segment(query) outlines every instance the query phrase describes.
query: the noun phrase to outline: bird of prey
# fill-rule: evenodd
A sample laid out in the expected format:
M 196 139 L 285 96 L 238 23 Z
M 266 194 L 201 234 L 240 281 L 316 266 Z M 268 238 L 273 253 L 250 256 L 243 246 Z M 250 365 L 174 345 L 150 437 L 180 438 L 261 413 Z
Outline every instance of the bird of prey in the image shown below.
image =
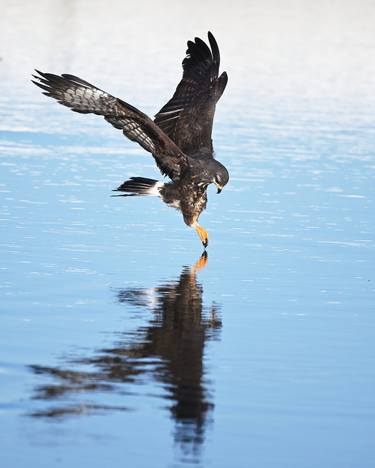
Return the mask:
M 36 70 L 33 83 L 43 89 L 43 94 L 53 98 L 59 103 L 78 113 L 93 113 L 101 116 L 115 127 L 123 131 L 124 135 L 151 153 L 162 174 L 169 177 L 172 181 L 165 183 L 142 177 L 133 177 L 119 186 L 117 190 L 125 196 L 134 195 L 158 195 L 167 204 L 181 211 L 185 223 L 196 230 L 204 247 L 208 246 L 208 232 L 198 224 L 198 218 L 207 205 L 207 188 L 209 184 L 214 183 L 219 194 L 229 179 L 228 171 L 214 156 L 211 134 L 216 104 L 224 91 L 228 78 L 225 71 L 219 76 L 220 55 L 217 43 L 213 35 L 208 31 L 208 44 L 198 37 L 193 41 L 188 41 L 186 55 L 182 63 L 183 75 L 172 97 L 156 115 L 154 121 L 136 108 L 122 100 L 117 98 L 76 76 L 69 74 L 57 75 Z

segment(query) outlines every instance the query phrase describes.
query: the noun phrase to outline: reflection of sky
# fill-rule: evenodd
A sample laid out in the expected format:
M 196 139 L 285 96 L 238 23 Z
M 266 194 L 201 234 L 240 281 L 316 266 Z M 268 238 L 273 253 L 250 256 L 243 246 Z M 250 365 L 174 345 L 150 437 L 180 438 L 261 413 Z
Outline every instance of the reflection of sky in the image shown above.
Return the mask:
M 210 231 L 210 263 L 200 274 L 205 304 L 221 303 L 223 327 L 218 341 L 207 341 L 203 360 L 214 409 L 202 452 L 203 466 L 248 466 L 250 452 L 254 466 L 343 467 L 371 467 L 374 460 L 374 378 L 373 364 L 374 166 L 375 4 L 370 1 L 233 2 L 224 7 L 215 2 L 161 2 L 146 15 L 148 3 L 62 1 L 2 2 L 0 21 L 0 178 L 1 280 L 0 373 L 2 394 L 0 407 L 6 431 L 1 440 L 0 460 L 4 466 L 25 466 L 38 459 L 38 468 L 56 463 L 73 467 L 79 459 L 88 460 L 91 466 L 115 465 L 124 453 L 147 466 L 155 466 L 155 453 L 163 467 L 173 462 L 173 425 L 162 402 L 160 389 L 146 382 L 127 396 L 126 406 L 138 407 L 137 411 L 77 418 L 55 425 L 20 417 L 42 403 L 29 401 L 37 385 L 49 383 L 27 372 L 25 365 L 58 366 L 71 356 L 91 356 L 93 350 L 110 348 L 117 333 L 143 329 L 151 314 L 144 310 L 133 314 L 115 302 L 113 290 L 145 288 L 166 283 L 180 274 L 182 265 L 192 265 L 201 250 L 195 234 L 184 226 L 178 214 L 155 199 L 110 199 L 111 190 L 130 175 L 159 176 L 151 157 L 96 116 L 76 115 L 44 97 L 29 81 L 32 68 L 75 73 L 152 114 L 169 98 L 181 74 L 180 66 L 187 38 L 213 30 L 221 47 L 223 68 L 229 72 L 229 85 L 216 111 L 215 146 L 218 157 L 230 168 L 231 182 L 220 196 L 210 190 L 208 209 L 202 216 L 202 224 Z M 123 406 L 123 399 L 113 394 L 108 404 Z

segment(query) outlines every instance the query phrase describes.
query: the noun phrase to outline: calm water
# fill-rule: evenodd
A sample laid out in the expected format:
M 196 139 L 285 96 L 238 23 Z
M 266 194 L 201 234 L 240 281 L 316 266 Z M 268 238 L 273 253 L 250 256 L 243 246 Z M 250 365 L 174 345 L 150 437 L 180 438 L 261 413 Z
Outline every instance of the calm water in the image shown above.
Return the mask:
M 155 15 L 147 15 L 147 3 L 113 2 L 111 10 L 103 11 L 102 3 L 72 2 L 4 2 L 0 22 L 0 193 L 1 262 L 0 359 L 0 461 L 2 467 L 188 467 L 372 467 L 375 463 L 374 230 L 375 8 L 372 2 L 316 2 L 312 7 L 309 2 L 238 2 L 235 8 L 195 4 L 187 11 L 175 2 L 163 1 Z M 153 159 L 96 116 L 75 115 L 42 96 L 28 81 L 33 68 L 77 74 L 154 115 L 169 97 L 178 81 L 186 40 L 195 35 L 203 36 L 209 28 L 216 34 L 230 82 L 217 111 L 214 134 L 217 157 L 230 169 L 231 182 L 220 196 L 210 190 L 208 209 L 200 219 L 211 235 L 207 259 L 201 258 L 201 245 L 194 231 L 186 228 L 179 214 L 152 198 L 111 198 L 111 190 L 130 176 L 159 177 Z

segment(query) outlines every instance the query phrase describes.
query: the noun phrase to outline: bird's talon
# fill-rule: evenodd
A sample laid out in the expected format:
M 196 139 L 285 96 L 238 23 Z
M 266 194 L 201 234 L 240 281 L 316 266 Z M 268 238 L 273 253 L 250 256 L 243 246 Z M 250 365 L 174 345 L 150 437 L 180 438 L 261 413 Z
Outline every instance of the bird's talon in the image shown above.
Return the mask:
M 205 250 L 208 244 L 208 234 L 206 230 L 197 223 L 193 225 L 204 247 Z

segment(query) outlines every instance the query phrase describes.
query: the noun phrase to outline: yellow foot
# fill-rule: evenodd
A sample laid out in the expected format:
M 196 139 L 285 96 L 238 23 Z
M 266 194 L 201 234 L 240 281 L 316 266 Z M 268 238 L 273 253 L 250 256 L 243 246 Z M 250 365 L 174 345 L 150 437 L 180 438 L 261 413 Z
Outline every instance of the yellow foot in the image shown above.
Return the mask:
M 202 227 L 197 223 L 196 222 L 193 226 L 199 236 L 200 239 L 205 249 L 207 247 L 208 243 L 208 232 Z
M 193 273 L 195 273 L 205 267 L 208 262 L 208 256 L 206 251 L 205 250 L 199 259 L 193 266 L 192 269 L 191 267 Z

